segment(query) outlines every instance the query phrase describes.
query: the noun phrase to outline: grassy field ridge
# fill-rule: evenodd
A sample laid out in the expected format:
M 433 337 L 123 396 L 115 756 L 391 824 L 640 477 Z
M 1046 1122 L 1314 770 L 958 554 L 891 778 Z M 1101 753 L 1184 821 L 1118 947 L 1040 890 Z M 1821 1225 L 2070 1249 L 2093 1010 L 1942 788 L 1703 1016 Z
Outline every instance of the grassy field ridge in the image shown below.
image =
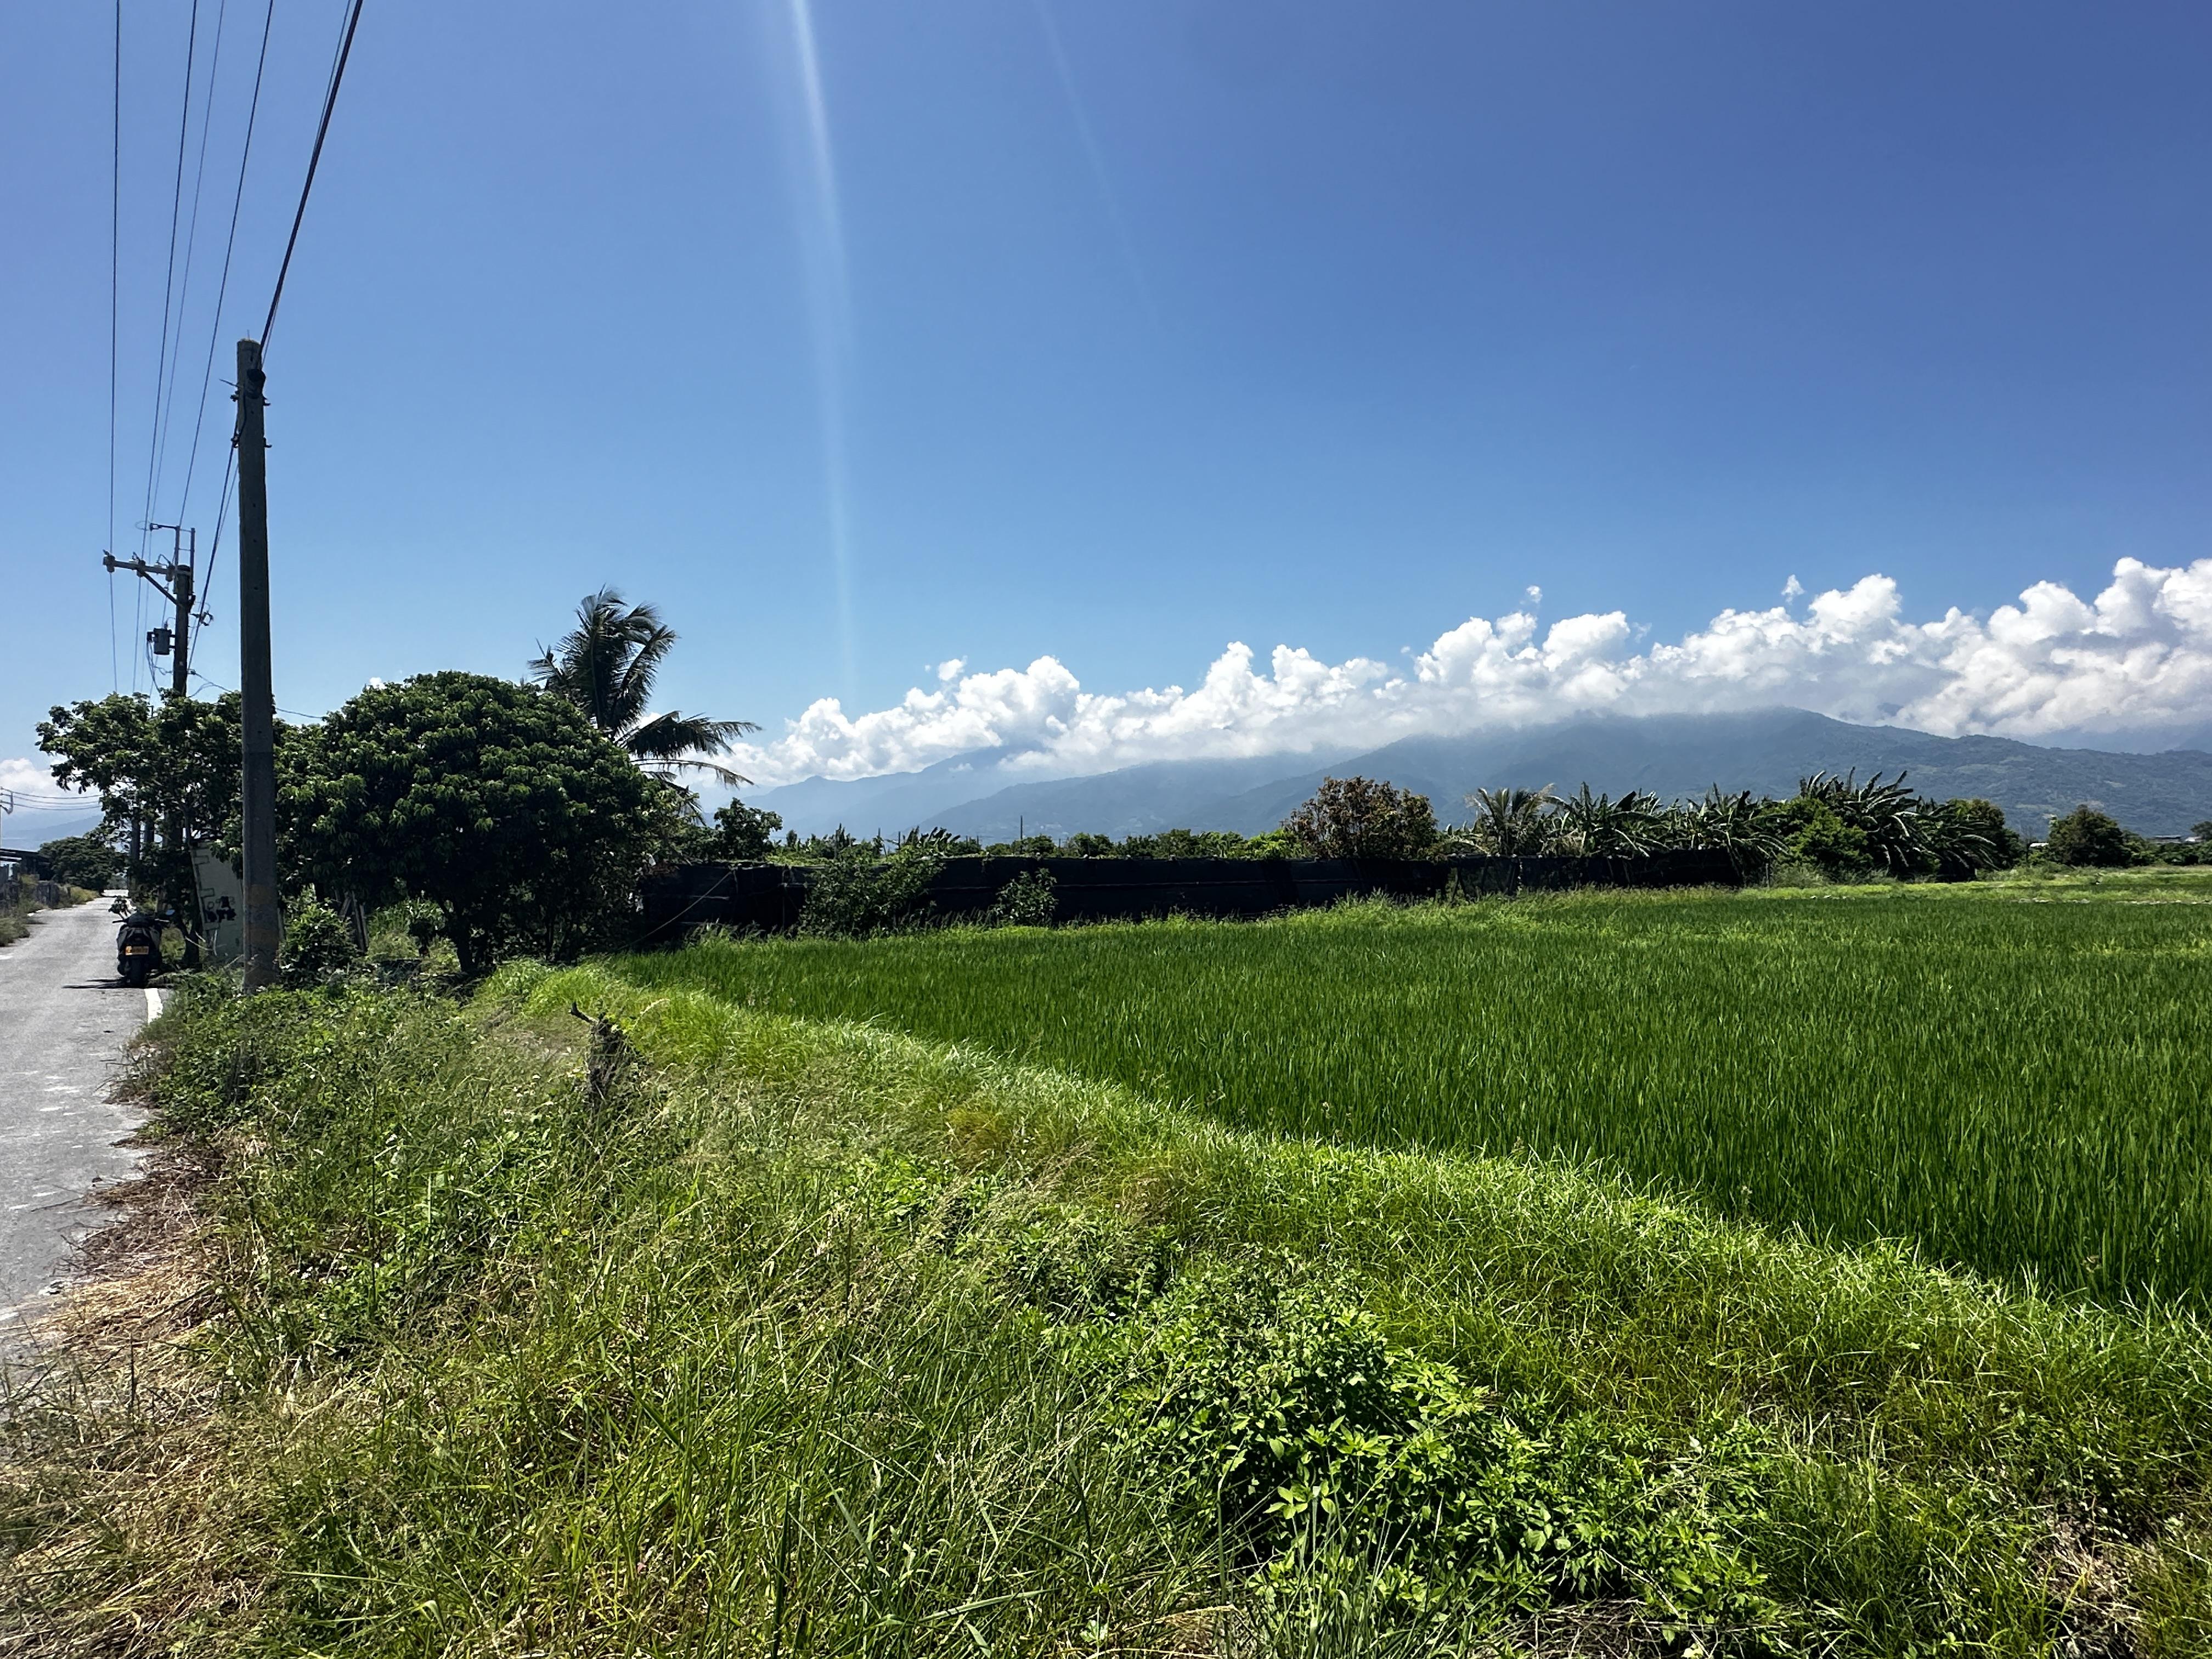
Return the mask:
M 183 1343 L 49 1391 L 17 1418 L 0 1506 L 1 1601 L 26 1650 L 236 1652 L 1368 1653 L 1582 1649 L 1863 1653 L 2203 1651 L 2212 1346 L 2191 1320 L 2059 1305 L 1918 1263 L 1899 1248 L 1840 1250 L 1712 1216 L 1583 1170 L 1323 1144 L 1239 1130 L 1116 1087 L 868 1028 L 793 1020 L 599 969 L 510 969 L 468 1011 L 397 992 L 291 993 L 243 1002 L 203 984 L 156 1025 L 147 1084 L 168 1133 L 218 1170 L 202 1201 L 200 1315 Z M 571 1005 L 620 1024 L 592 1056 Z

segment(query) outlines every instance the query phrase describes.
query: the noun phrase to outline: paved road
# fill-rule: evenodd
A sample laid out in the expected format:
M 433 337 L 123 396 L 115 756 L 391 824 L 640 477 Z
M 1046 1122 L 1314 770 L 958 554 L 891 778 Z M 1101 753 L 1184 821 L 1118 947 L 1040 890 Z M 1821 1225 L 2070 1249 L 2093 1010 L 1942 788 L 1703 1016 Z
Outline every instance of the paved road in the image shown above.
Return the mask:
M 44 1295 L 65 1276 L 75 1246 L 104 1216 L 82 1199 L 97 1185 L 131 1175 L 137 1156 L 115 1144 L 134 1129 L 137 1118 L 106 1098 L 125 1046 L 149 1014 L 149 992 L 124 987 L 115 979 L 114 919 L 103 902 L 39 914 L 27 936 L 0 949 L 0 1331 L 40 1307 Z

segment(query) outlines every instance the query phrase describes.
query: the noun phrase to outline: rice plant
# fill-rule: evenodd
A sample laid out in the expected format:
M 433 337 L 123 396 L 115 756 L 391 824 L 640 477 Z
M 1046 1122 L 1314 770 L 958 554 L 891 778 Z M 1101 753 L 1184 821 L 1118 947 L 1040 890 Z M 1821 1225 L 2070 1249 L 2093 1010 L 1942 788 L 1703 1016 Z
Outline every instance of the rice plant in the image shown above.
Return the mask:
M 1514 1152 L 1599 1166 L 1696 1195 L 1717 1211 L 1846 1243 L 1899 1237 L 1942 1261 L 2103 1298 L 2212 1298 L 2212 906 L 2129 899 L 2206 897 L 2204 884 L 2114 880 L 2100 887 L 2022 882 L 2003 887 L 1690 896 L 1597 895 L 1412 909 L 1364 905 L 1243 926 L 1182 922 L 999 933 L 960 931 L 866 942 L 718 941 L 619 964 L 639 984 L 695 987 L 779 1012 L 875 1021 L 1123 1084 L 1243 1125 L 1352 1143 Z

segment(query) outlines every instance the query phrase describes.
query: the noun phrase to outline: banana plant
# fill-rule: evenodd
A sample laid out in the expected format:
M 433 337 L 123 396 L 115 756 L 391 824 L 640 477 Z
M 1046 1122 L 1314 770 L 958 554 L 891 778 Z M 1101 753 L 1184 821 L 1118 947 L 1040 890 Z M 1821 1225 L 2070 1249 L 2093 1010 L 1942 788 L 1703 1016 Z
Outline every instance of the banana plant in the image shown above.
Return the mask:
M 1560 801 L 1551 819 L 1552 839 L 1556 850 L 1588 857 L 1634 857 L 1649 854 L 1657 843 L 1661 834 L 1661 808 L 1656 798 L 1643 791 L 1631 790 L 1617 800 L 1607 794 L 1594 794 L 1585 781 L 1577 793 Z

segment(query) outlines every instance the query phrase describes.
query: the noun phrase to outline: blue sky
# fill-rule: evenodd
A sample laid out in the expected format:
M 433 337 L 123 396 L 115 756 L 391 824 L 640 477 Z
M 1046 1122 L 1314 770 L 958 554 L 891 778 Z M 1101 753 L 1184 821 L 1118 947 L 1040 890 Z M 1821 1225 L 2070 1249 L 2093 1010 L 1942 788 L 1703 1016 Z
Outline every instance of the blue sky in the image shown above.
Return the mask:
M 1329 6 L 1208 0 L 777 0 L 584 6 L 369 1 L 269 358 L 279 704 L 313 714 L 379 678 L 455 665 L 510 674 L 604 580 L 659 604 L 685 636 L 664 684 L 668 703 L 785 727 L 814 704 L 820 739 L 755 756 L 770 775 L 921 763 L 974 735 L 1005 742 L 1097 716 L 1124 720 L 1092 762 L 1181 750 L 1131 708 L 1280 746 L 1346 738 L 1471 618 L 1485 618 L 1519 702 L 1480 679 L 1433 721 L 1542 714 L 1603 655 L 1621 707 L 1700 675 L 1650 654 L 1716 638 L 1716 617 L 1778 606 L 1786 658 L 1752 661 L 1735 690 L 1873 717 L 2033 735 L 2199 723 L 2212 650 L 2212 469 L 2210 13 L 2197 6 L 1615 4 Z M 132 684 L 136 601 L 118 579 L 120 675 L 111 677 L 107 544 L 110 10 L 88 3 L 0 13 L 0 296 L 12 373 L 0 413 L 0 528 L 20 622 L 0 662 L 0 757 L 27 757 L 46 704 Z M 175 516 L 200 362 L 258 326 L 342 14 L 338 0 L 285 0 L 276 15 L 225 317 L 210 315 L 262 4 L 201 0 L 187 214 L 216 13 L 224 27 L 190 290 L 171 323 L 185 376 L 153 517 Z M 125 0 L 118 543 L 134 549 L 144 507 L 189 0 Z M 1267 721 L 1166 696 L 1219 673 L 1231 641 L 1252 647 Z M 1276 674 L 1279 644 L 1347 679 L 1329 727 Z M 210 529 L 230 407 L 215 386 L 189 513 Z M 234 594 L 224 546 L 205 672 L 235 684 Z M 2069 639 L 2117 663 L 2151 642 L 2159 672 L 2067 681 Z M 1902 637 L 1923 678 L 1833 690 L 1850 654 L 1894 658 Z M 1602 641 L 1534 670 L 1556 623 L 1620 612 Z

